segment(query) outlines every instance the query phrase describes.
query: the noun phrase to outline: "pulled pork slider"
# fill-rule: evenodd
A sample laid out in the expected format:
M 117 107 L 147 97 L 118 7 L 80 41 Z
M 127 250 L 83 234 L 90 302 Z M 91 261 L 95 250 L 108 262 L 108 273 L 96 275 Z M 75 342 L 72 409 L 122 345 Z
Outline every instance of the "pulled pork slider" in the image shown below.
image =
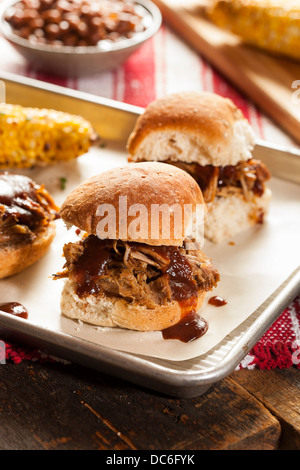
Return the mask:
M 40 259 L 47 251 L 56 233 L 55 223 L 54 221 L 58 216 L 58 208 L 44 186 L 39 185 L 26 176 L 11 174 L 5 172 L 0 174 L 0 279 L 13 275 L 22 271 Z
M 212 93 L 204 92 L 184 92 L 167 96 L 150 104 L 138 119 L 127 144 L 129 162 L 148 161 L 161 161 L 178 166 L 193 176 L 201 188 L 207 208 L 205 228 L 205 237 L 216 243 L 223 241 L 256 224 L 261 224 L 268 209 L 271 193 L 265 182 L 271 177 L 267 168 L 262 162 L 252 158 L 252 151 L 255 144 L 255 138 L 252 128 L 242 113 L 231 100 Z
M 61 272 L 54 275 L 54 279 L 66 278 L 61 297 L 61 312 L 66 316 L 99 326 L 118 327 L 141 331 L 162 330 L 176 324 L 191 311 L 196 311 L 202 304 L 206 293 L 214 287 L 219 280 L 219 274 L 210 261 L 199 249 L 190 250 L 185 247 L 185 238 L 189 230 L 188 225 L 197 205 L 204 206 L 201 190 L 192 177 L 182 170 L 163 163 L 148 162 L 129 165 L 104 172 L 84 182 L 67 197 L 60 210 L 60 215 L 68 227 L 73 226 L 82 230 L 84 234 L 79 241 L 67 243 L 64 247 L 65 264 Z M 154 217 L 153 207 L 160 207 L 164 204 L 182 209 L 186 205 L 192 209 L 180 231 L 175 232 L 175 212 L 169 211 L 171 228 L 167 238 L 161 217 Z

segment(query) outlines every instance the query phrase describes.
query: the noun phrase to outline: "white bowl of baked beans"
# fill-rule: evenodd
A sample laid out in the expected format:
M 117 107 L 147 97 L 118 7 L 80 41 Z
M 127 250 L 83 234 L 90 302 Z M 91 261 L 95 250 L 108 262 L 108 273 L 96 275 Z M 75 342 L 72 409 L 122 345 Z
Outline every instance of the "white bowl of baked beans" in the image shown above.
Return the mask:
M 146 41 L 152 37 L 160 28 L 162 19 L 160 11 L 150 0 L 5 0 L 1 2 L 0 25 L 2 34 L 27 61 L 37 70 L 63 76 L 81 76 L 94 74 L 119 67 L 134 52 Z

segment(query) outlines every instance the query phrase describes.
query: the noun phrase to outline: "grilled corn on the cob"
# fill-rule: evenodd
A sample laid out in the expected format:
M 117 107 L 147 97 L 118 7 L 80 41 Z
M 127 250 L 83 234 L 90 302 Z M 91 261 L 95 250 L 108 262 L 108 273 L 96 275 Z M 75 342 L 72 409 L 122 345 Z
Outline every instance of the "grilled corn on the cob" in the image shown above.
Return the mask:
M 35 166 L 43 166 L 52 164 L 61 161 L 65 161 L 73 159 L 86 152 L 98 139 L 97 135 L 89 122 L 82 117 L 54 110 L 34 108 L 26 108 L 16 105 L 0 103 L 0 168 L 29 168 Z
M 228 30 L 237 35 L 246 43 L 251 44 L 271 52 L 291 57 L 295 59 L 300 59 L 300 0 L 213 0 L 207 11 L 208 15 L 213 22 L 220 27 Z

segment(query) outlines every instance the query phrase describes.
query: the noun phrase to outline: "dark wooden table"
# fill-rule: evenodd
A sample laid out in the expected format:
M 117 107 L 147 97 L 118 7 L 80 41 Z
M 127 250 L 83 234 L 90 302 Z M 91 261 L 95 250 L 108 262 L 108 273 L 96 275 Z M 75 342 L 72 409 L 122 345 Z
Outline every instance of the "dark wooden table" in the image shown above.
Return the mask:
M 0 450 L 146 450 L 150 451 L 161 450 L 175 451 L 184 450 L 246 450 L 300 449 L 300 371 L 295 368 L 269 371 L 249 370 L 236 371 L 215 385 L 205 395 L 190 399 L 172 398 L 73 364 L 24 361 L 19 364 L 0 364 Z

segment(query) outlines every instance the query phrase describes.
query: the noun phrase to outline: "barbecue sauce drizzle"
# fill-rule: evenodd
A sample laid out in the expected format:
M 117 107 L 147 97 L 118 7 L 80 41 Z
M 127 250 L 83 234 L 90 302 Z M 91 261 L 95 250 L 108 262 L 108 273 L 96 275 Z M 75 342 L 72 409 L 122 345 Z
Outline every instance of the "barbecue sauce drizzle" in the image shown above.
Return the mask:
M 169 284 L 172 291 L 172 299 L 178 301 L 182 312 L 180 321 L 176 324 L 163 330 L 162 330 L 163 339 L 176 339 L 186 343 L 194 340 L 205 334 L 208 328 L 207 322 L 201 317 L 196 312 L 198 297 L 198 292 L 197 285 L 195 280 L 189 263 L 185 256 L 181 254 L 180 250 L 176 247 L 161 246 L 154 248 L 163 254 L 166 254 L 169 260 L 169 264 L 163 273 L 169 276 Z
M 182 313 L 181 320 L 178 324 L 165 329 L 162 332 L 164 339 L 177 339 L 184 342 L 188 342 L 200 337 L 207 331 L 208 326 L 205 320 L 197 315 L 196 311 L 198 296 L 197 284 L 193 276 L 189 262 L 177 247 L 169 246 L 161 246 L 157 247 L 151 247 L 153 251 L 159 252 L 161 256 L 166 257 L 168 264 L 161 274 L 168 276 L 169 283 L 172 293 L 172 298 L 179 302 Z M 74 278 L 77 284 L 77 291 L 78 296 L 83 297 L 89 294 L 97 294 L 100 290 L 97 281 L 99 276 L 105 274 L 107 268 L 114 258 L 114 255 L 111 250 L 112 246 L 112 240 L 99 240 L 96 236 L 90 235 L 83 241 L 84 251 L 77 261 L 73 271 Z
M 43 211 L 38 210 L 40 206 L 37 195 L 39 188 L 30 178 L 20 175 L 10 174 L 5 172 L 0 174 L 0 205 L 4 206 L 5 210 L 3 217 L 4 219 L 10 215 L 15 218 L 18 223 L 28 226 L 30 229 L 34 229 L 45 216 Z M 51 207 L 49 202 L 48 210 L 52 213 L 53 219 L 58 219 L 59 216 L 54 207 Z
M 33 200 L 34 200 L 36 192 L 33 184 L 31 184 L 30 180 L 24 177 L 17 175 L 10 175 L 6 173 L 0 175 L 1 180 L 0 183 L 0 204 L 5 206 L 6 213 L 15 216 L 17 216 L 21 223 L 28 226 L 32 226 L 34 223 L 33 216 L 28 206 L 26 208 L 25 202 L 28 197 Z
M 97 282 L 98 277 L 105 274 L 107 266 L 113 261 L 113 255 L 111 251 L 112 243 L 110 240 L 104 241 L 100 240 L 95 236 L 91 235 L 83 240 L 84 252 L 79 258 L 76 263 L 74 277 L 77 284 L 77 293 L 79 297 L 83 297 L 89 294 L 95 294 L 99 292 L 99 286 Z
M 8 303 L 4 303 L 0 304 L 0 311 L 11 314 L 15 316 L 20 317 L 26 319 L 28 319 L 28 312 L 26 308 L 21 304 L 17 302 L 6 302 Z
M 182 342 L 188 343 L 197 339 L 204 335 L 208 329 L 208 324 L 206 320 L 202 317 L 198 315 L 195 308 L 188 313 L 176 324 L 163 330 L 162 333 L 164 339 L 176 339 Z
M 214 296 L 209 299 L 208 303 L 217 307 L 223 306 L 227 304 L 227 301 L 221 297 L 219 296 Z

